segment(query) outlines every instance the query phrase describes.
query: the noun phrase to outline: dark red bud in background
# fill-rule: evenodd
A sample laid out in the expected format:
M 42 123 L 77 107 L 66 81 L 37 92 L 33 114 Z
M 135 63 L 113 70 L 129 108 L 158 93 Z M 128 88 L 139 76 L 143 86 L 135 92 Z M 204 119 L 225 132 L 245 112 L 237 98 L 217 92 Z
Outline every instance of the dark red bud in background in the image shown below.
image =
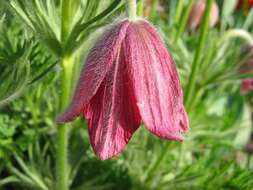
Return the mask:
M 238 0 L 237 9 L 240 9 L 244 7 L 244 6 L 249 9 L 252 8 L 253 4 L 253 0 Z

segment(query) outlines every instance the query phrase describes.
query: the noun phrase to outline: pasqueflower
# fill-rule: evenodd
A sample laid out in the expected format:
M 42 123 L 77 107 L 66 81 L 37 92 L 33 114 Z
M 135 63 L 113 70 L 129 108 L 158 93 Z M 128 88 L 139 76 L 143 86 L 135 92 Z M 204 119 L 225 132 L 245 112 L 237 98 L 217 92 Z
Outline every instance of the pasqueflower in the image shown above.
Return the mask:
M 188 127 L 188 118 L 183 105 L 183 95 L 175 65 L 173 60 L 154 27 L 142 18 L 135 21 L 130 21 L 126 19 L 111 26 L 97 42 L 88 55 L 86 62 L 84 66 L 71 103 L 66 112 L 57 119 L 59 123 L 63 123 L 71 121 L 81 115 L 88 121 L 88 127 L 91 144 L 95 153 L 102 159 L 108 159 L 120 153 L 124 148 L 134 133 L 139 127 L 142 121 L 150 132 L 161 138 L 172 140 L 183 140 L 182 133 L 187 131 Z
M 197 29 L 199 26 L 201 22 L 202 18 L 203 17 L 206 5 L 206 0 L 197 0 L 195 4 L 193 6 L 188 20 L 188 24 L 187 27 L 189 31 L 193 31 Z M 216 25 L 219 19 L 219 8 L 216 2 L 214 1 L 211 8 L 211 11 L 209 19 L 209 25 L 212 27 Z

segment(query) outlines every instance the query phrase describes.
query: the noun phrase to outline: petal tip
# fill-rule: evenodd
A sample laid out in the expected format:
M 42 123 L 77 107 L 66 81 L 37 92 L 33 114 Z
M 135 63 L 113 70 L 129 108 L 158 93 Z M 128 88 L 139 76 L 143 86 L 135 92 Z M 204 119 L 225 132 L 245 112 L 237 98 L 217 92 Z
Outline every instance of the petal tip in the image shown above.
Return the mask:
M 67 122 L 63 116 L 58 116 L 57 118 L 56 116 L 55 122 L 58 124 L 63 124 Z
M 94 152 L 99 159 L 103 161 L 107 160 L 111 160 L 117 157 L 124 151 L 126 146 L 128 143 L 120 150 L 112 153 L 100 152 L 96 151 L 94 147 L 92 145 L 92 148 Z
M 61 115 L 56 118 L 56 123 L 61 124 L 62 124 L 73 121 L 74 119 L 80 115 L 81 114 L 76 114 L 68 113 L 68 112 Z

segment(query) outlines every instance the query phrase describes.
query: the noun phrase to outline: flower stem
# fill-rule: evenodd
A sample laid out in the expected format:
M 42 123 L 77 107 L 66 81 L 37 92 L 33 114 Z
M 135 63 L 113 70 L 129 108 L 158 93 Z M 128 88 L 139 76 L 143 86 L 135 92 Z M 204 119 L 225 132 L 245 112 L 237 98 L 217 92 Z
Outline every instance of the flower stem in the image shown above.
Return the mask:
M 192 9 L 193 3 L 194 5 L 195 0 L 190 0 L 189 4 L 184 12 L 184 14 L 182 16 L 181 22 L 178 20 L 181 20 L 177 17 L 181 16 L 181 14 L 182 10 L 181 10 L 183 5 L 183 1 L 179 1 L 178 4 L 179 2 L 177 9 L 177 14 L 175 20 L 176 18 L 176 24 L 179 24 L 178 29 L 177 33 L 176 31 L 175 41 L 174 39 L 175 42 L 178 41 L 179 37 L 181 36 L 184 31 L 187 24 L 188 19 L 191 11 Z
M 178 0 L 176 9 L 175 22 L 175 23 L 179 23 L 180 19 L 181 16 L 183 11 L 184 5 L 184 0 Z
M 200 30 L 200 38 L 198 43 L 196 52 L 194 58 L 190 75 L 188 84 L 187 85 L 185 93 L 185 100 L 186 108 L 188 107 L 191 100 L 193 96 L 196 81 L 198 72 L 201 62 L 201 56 L 203 52 L 203 51 L 207 36 L 209 23 L 209 17 L 213 1 L 214 0 L 207 0 L 207 3 L 203 19 Z
M 231 29 L 227 31 L 223 36 L 219 42 L 219 44 L 222 44 L 226 41 L 231 41 L 232 38 L 240 38 L 245 40 L 249 45 L 253 45 L 253 37 L 248 31 L 241 29 Z
M 137 7 L 138 11 L 138 15 L 143 16 L 144 16 L 144 0 L 140 0 L 138 4 L 138 9 Z
M 128 17 L 128 18 L 132 21 L 136 20 L 136 16 L 137 6 L 136 0 L 127 0 Z
M 66 124 L 62 125 L 59 125 L 57 129 L 58 130 L 57 149 L 56 162 L 57 168 L 56 166 L 57 172 L 56 170 L 57 176 L 57 190 L 69 190 L 68 177 L 69 179 L 68 156 L 68 140 L 69 126 Z M 61 64 L 63 72 L 62 75 L 61 97 L 60 108 L 61 112 L 63 112 L 67 105 L 70 99 L 71 95 L 71 88 L 73 72 L 74 56 L 72 55 L 65 55 L 64 50 L 62 53 Z M 70 0 L 62 0 L 62 4 L 61 7 L 62 11 L 61 28 L 61 42 L 63 49 L 66 43 L 70 31 L 71 17 L 71 6 L 73 2 Z
M 68 164 L 67 159 L 68 135 L 68 130 L 67 125 L 61 125 L 63 126 L 58 126 L 58 137 L 57 160 L 57 190 L 68 190 Z
M 69 175 L 68 166 L 68 150 L 67 152 L 68 146 L 68 138 L 69 128 L 70 126 L 66 124 L 62 125 L 58 125 L 58 139 L 57 144 L 58 142 L 57 153 L 57 190 L 68 190 L 68 173 Z M 61 105 L 61 111 L 63 111 L 67 105 L 71 95 L 71 87 L 73 70 L 73 66 L 74 60 L 73 62 L 73 57 L 64 57 L 62 60 L 63 75 L 62 78 L 62 84 Z
M 145 178 L 144 177 L 145 182 L 147 182 L 152 179 L 153 176 L 157 169 L 160 165 L 161 163 L 164 159 L 169 149 L 169 144 L 170 143 L 166 144 L 164 149 L 163 149 L 161 153 L 157 158 L 155 162 L 151 166 L 147 172 Z
M 71 0 L 62 0 L 61 11 L 62 11 L 61 20 L 61 41 L 63 45 L 66 41 L 70 30 L 71 16 L 72 18 L 71 11 L 71 4 L 72 4 Z

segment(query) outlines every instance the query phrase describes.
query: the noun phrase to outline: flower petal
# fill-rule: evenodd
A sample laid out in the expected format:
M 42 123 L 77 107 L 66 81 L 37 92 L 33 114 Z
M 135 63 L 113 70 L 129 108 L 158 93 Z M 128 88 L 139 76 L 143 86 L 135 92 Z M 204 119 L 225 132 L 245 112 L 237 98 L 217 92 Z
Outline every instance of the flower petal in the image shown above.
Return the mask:
M 244 95 L 251 91 L 253 91 L 253 79 L 244 79 L 241 85 L 241 94 Z
M 122 51 L 121 52 L 110 71 L 107 74 L 104 80 L 96 94 L 92 99 L 88 105 L 84 112 L 84 116 L 88 121 L 90 140 L 95 153 L 99 156 L 102 160 L 109 159 L 118 154 L 122 151 L 130 139 L 135 130 L 139 127 L 141 120 L 138 109 L 135 102 L 136 102 L 133 92 L 133 90 L 129 82 L 130 81 L 128 76 L 124 59 L 124 55 Z
M 57 118 L 57 122 L 64 123 L 73 120 L 78 116 L 79 116 L 82 111 L 87 104 L 95 94 L 105 77 L 107 72 L 111 69 L 114 60 L 117 55 L 117 52 L 120 47 L 122 41 L 125 36 L 126 30 L 129 23 L 127 20 L 122 22 L 111 27 L 111 29 L 104 34 L 91 50 L 87 58 L 86 63 L 84 66 L 71 103 L 66 112 L 62 115 Z
M 135 23 L 131 23 L 128 28 L 126 38 L 123 42 L 126 54 L 129 59 L 127 64 L 129 67 L 130 73 L 139 111 L 146 128 L 156 135 L 162 138 L 174 140 L 182 140 L 183 138 L 180 132 L 185 132 L 188 128 L 188 118 L 183 106 L 183 97 L 182 90 L 180 86 L 179 78 L 173 60 L 167 50 L 155 29 L 148 23 L 142 20 Z

